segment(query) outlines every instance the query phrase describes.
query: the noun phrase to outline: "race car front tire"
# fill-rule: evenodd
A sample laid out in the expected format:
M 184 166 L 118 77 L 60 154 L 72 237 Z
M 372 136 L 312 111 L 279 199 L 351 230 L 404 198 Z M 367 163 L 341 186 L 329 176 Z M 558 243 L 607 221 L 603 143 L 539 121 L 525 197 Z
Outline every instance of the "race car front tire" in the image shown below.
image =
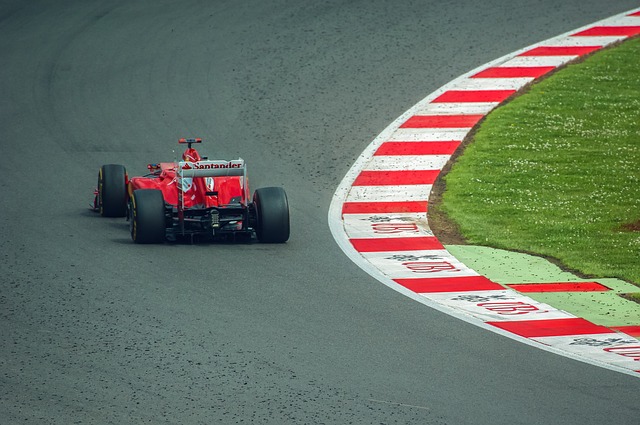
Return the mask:
M 107 164 L 102 166 L 99 172 L 98 185 L 98 206 L 101 215 L 105 217 L 124 217 L 127 211 L 126 182 L 126 171 L 124 166 L 116 164 Z
M 149 189 L 140 189 L 134 191 L 131 198 L 130 213 L 130 228 L 132 240 L 136 243 L 145 244 L 164 243 L 166 233 L 165 214 L 165 206 L 163 196 L 161 190 Z
M 258 188 L 254 193 L 253 201 L 256 215 L 256 235 L 259 241 L 265 243 L 284 243 L 289 239 L 290 233 L 290 222 L 288 200 L 284 189 L 277 187 Z

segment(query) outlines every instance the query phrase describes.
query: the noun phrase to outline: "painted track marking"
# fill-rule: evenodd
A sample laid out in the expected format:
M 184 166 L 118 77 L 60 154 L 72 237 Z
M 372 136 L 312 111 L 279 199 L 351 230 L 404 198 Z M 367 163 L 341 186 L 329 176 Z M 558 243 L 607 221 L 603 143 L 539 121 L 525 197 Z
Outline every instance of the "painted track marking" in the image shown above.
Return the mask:
M 426 220 L 427 200 L 433 183 L 459 143 L 484 116 L 527 84 L 567 63 L 618 41 L 640 34 L 640 8 L 591 24 L 510 54 L 475 69 L 435 91 L 391 123 L 365 150 L 346 175 L 334 194 L 328 217 L 333 237 L 341 248 L 357 265 L 384 284 L 426 305 L 476 325 L 543 349 L 592 364 L 640 377 L 640 342 L 619 329 L 613 330 L 590 322 L 532 299 L 483 277 L 453 257 L 433 235 Z

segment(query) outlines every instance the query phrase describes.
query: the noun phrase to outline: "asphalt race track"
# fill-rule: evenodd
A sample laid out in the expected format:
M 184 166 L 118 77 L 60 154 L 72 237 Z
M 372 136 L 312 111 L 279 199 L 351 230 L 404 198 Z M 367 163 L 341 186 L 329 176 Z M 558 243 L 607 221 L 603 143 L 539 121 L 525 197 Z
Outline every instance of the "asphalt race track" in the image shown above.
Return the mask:
M 638 424 L 640 380 L 524 345 L 430 309 L 382 285 L 352 263 L 335 244 L 327 225 L 327 211 L 335 188 L 360 153 L 381 130 L 420 99 L 457 76 L 512 51 L 637 6 L 637 0 L 596 0 L 322 1 L 43 1 L 8 0 L 0 3 L 0 217 L 2 227 L 0 273 L 0 424 L 209 424 L 213 423 L 440 424 Z M 123 163 L 132 175 L 145 173 L 147 162 L 174 160 L 178 137 L 204 137 L 202 151 L 211 158 L 246 159 L 253 188 L 276 185 L 287 189 L 292 212 L 292 237 L 286 245 L 226 244 L 138 246 L 131 243 L 125 219 L 104 219 L 88 210 L 100 164 Z

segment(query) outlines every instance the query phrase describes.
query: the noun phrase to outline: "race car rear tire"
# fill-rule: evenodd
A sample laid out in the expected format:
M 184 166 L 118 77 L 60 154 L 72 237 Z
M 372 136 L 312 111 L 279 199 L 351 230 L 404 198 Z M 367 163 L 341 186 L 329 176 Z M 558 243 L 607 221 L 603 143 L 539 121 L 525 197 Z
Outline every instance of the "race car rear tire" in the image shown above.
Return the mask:
M 145 244 L 162 243 L 165 239 L 166 230 L 165 213 L 165 206 L 163 196 L 161 190 L 149 189 L 140 189 L 134 191 L 131 198 L 130 213 L 130 227 L 132 240 L 136 243 Z
M 254 194 L 253 200 L 256 216 L 256 235 L 259 241 L 265 243 L 284 243 L 289 239 L 290 233 L 290 222 L 288 200 L 284 189 L 277 187 L 258 188 Z
M 98 185 L 98 206 L 101 215 L 105 217 L 124 217 L 127 211 L 126 182 L 126 171 L 124 166 L 116 164 L 107 164 L 102 166 L 99 172 Z

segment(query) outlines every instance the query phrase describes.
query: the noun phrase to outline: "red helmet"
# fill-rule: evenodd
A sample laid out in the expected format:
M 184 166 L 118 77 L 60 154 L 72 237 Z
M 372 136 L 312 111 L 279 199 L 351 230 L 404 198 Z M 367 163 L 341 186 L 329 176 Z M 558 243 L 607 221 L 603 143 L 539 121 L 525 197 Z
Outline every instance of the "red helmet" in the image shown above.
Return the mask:
M 193 148 L 189 148 L 187 149 L 186 149 L 182 156 L 183 161 L 196 162 L 201 160 L 201 158 L 198 152 Z

